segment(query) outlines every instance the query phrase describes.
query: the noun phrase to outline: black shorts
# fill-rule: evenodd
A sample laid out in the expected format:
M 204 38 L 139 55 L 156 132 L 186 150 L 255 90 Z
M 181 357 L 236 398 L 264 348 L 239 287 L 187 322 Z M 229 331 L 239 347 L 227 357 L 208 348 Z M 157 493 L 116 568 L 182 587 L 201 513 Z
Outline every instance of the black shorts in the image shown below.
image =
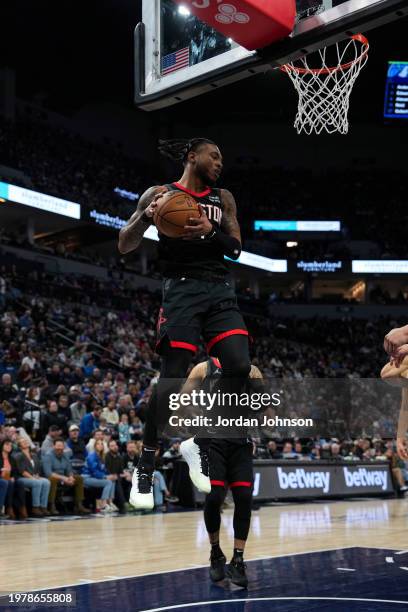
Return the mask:
M 209 449 L 209 474 L 212 486 L 235 487 L 239 486 L 252 488 L 254 479 L 253 470 L 253 448 L 252 443 L 238 443 L 238 441 L 231 441 L 219 439 L 212 439 Z
M 157 328 L 157 342 L 156 349 L 160 354 L 160 345 L 166 335 L 172 348 L 183 348 L 196 353 L 201 333 L 207 346 L 207 353 L 216 355 L 216 346 L 219 341 L 231 335 L 249 335 L 241 313 L 238 307 L 235 292 L 228 280 L 208 281 L 182 277 L 176 278 L 164 279 L 162 293 L 162 306 L 159 313 Z

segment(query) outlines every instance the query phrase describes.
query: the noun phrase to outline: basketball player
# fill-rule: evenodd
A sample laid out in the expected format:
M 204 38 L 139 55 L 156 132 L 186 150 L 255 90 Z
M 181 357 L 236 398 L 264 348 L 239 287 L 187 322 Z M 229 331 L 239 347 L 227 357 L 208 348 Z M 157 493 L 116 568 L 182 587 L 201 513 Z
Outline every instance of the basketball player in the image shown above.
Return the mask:
M 135 508 L 152 509 L 154 504 L 152 488 L 154 465 L 154 456 L 158 441 L 158 426 L 163 427 L 169 422 L 169 393 L 177 392 L 185 378 L 192 356 L 196 350 L 201 332 L 207 345 L 207 351 L 217 356 L 222 364 L 221 392 L 239 392 L 250 371 L 248 332 L 238 307 L 236 297 L 228 277 L 228 268 L 224 259 L 225 255 L 234 260 L 239 258 L 241 251 L 241 236 L 236 214 L 236 205 L 233 195 L 227 190 L 213 187 L 222 172 L 223 161 L 220 149 L 213 141 L 203 138 L 188 140 L 160 141 L 159 151 L 171 159 L 183 162 L 184 171 L 178 182 L 149 188 L 140 198 L 137 209 L 119 234 L 119 252 L 128 253 L 137 248 L 152 220 L 153 214 L 159 209 L 162 196 L 166 191 L 177 190 L 190 194 L 201 206 L 201 218 L 190 220 L 182 237 L 175 239 L 159 234 L 159 256 L 163 270 L 163 298 L 158 321 L 157 351 L 162 355 L 160 379 L 150 401 L 146 418 L 143 449 L 138 466 L 134 473 L 130 501 Z M 211 489 L 207 471 L 206 445 L 191 442 L 190 451 L 199 467 L 196 484 L 205 493 Z
M 397 434 L 397 451 L 400 458 L 405 461 L 408 460 L 408 455 L 406 443 L 406 436 L 408 429 L 408 357 L 404 357 L 401 364 L 397 366 L 395 364 L 392 360 L 384 366 L 381 372 L 381 378 L 391 385 L 401 387 L 401 406 L 399 416 Z
M 222 439 L 212 438 L 209 447 L 209 471 L 211 486 L 211 491 L 206 497 L 204 509 L 204 518 L 211 546 L 210 563 L 210 577 L 213 582 L 218 582 L 227 577 L 235 584 L 246 588 L 248 584 L 243 556 L 250 525 L 253 487 L 253 467 L 252 463 L 253 447 L 249 437 L 241 438 Z M 188 393 L 199 388 L 208 393 L 213 393 L 222 374 L 221 362 L 212 356 L 208 361 L 200 363 L 193 368 L 181 392 Z M 220 547 L 221 508 L 229 486 L 231 489 L 234 501 L 234 514 L 233 518 L 234 538 L 234 547 L 233 554 L 230 564 L 225 568 L 226 558 Z M 249 376 L 249 384 L 259 390 L 256 385 L 262 382 L 262 375 L 258 368 L 252 365 Z M 195 466 L 191 464 L 191 455 L 188 451 L 186 458 L 191 473 Z M 181 444 L 181 451 L 184 457 L 183 449 L 189 440 Z

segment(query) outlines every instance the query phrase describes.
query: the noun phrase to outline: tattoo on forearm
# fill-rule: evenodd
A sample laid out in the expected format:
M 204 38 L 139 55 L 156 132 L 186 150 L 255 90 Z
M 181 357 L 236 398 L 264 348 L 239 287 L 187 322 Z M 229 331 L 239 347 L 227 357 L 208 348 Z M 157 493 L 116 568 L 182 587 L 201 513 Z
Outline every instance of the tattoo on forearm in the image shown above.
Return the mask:
M 141 196 L 136 210 L 127 223 L 120 231 L 119 236 L 119 251 L 124 254 L 134 250 L 138 247 L 149 224 L 145 222 L 142 218 L 145 210 L 152 202 L 157 193 L 157 187 L 151 187 Z
M 223 212 L 222 223 L 221 227 L 225 233 L 232 236 L 236 238 L 241 242 L 241 234 L 239 224 L 237 218 L 237 209 L 235 200 L 233 195 L 227 190 L 222 190 Z

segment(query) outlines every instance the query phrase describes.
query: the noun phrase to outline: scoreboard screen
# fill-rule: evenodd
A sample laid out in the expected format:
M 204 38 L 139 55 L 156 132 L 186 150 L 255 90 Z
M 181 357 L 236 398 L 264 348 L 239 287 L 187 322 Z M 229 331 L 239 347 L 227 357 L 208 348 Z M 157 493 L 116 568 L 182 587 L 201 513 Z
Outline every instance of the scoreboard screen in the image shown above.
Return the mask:
M 408 62 L 403 62 L 391 61 L 388 66 L 386 88 L 385 96 L 384 117 L 386 118 L 399 119 L 408 119 Z

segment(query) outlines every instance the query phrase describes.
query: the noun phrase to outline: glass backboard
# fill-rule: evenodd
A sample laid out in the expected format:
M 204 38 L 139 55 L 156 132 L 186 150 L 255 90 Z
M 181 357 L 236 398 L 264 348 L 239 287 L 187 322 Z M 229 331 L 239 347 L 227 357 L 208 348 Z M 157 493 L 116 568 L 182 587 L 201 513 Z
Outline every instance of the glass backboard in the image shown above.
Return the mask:
M 352 33 L 363 32 L 408 14 L 408 0 L 297 0 L 297 17 L 295 27 L 290 37 L 260 50 L 248 51 L 202 22 L 190 13 L 186 7 L 175 4 L 172 0 L 142 0 L 142 21 L 137 27 L 135 33 L 135 104 L 146 110 L 154 110 L 168 106 L 280 65 L 306 54 L 318 48 L 345 38 Z M 209 0 L 218 4 L 224 0 Z

